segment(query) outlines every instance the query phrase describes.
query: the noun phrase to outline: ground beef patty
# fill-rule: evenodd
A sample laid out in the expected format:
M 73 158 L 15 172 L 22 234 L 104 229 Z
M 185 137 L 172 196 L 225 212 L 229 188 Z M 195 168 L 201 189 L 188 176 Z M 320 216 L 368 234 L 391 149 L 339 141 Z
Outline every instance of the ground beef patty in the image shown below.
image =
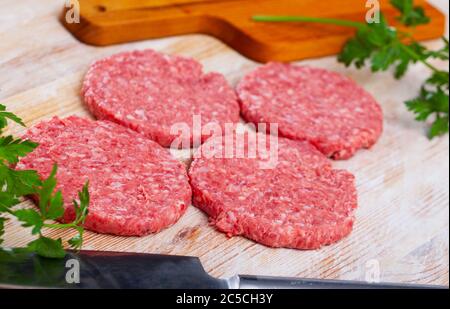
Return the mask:
M 383 116 L 381 108 L 372 96 L 350 79 L 337 73 L 317 68 L 277 63 L 270 63 L 257 69 L 244 77 L 237 87 L 237 91 L 240 98 L 243 117 L 248 121 L 255 123 L 278 123 L 280 135 L 297 140 L 307 140 L 317 147 L 326 156 L 336 159 L 346 159 L 352 156 L 358 149 L 371 147 L 378 139 L 382 131 Z
M 224 153 L 224 144 L 215 136 L 201 146 L 198 151 L 210 147 L 210 143 L 216 143 L 215 151 L 206 156 L 197 154 L 190 168 L 189 175 L 194 197 L 193 204 L 208 214 L 216 228 L 230 236 L 241 235 L 271 247 L 283 247 L 301 249 L 314 249 L 336 242 L 351 232 L 354 220 L 353 212 L 357 205 L 357 197 L 353 175 L 345 171 L 332 169 L 329 160 L 309 143 L 280 138 L 278 144 L 278 162 L 274 169 L 261 169 L 260 161 L 268 160 L 261 156 L 254 158 L 220 158 L 215 153 Z M 243 147 L 251 145 L 246 142 Z M 268 136 L 259 133 L 258 136 Z
M 96 232 L 120 235 L 143 235 L 158 231 L 175 223 L 185 211 L 191 200 L 191 192 L 186 171 L 182 164 L 171 157 L 168 150 L 138 133 L 108 121 L 93 121 L 72 116 L 65 119 L 54 118 L 49 121 L 40 123 L 29 130 L 25 137 L 39 143 L 37 149 L 20 161 L 17 168 L 37 170 L 42 177 L 48 177 L 55 162 L 59 165 L 57 175 L 58 187 L 63 193 L 65 205 L 65 212 L 61 222 L 71 222 L 75 217 L 72 201 L 88 179 L 91 201 L 85 227 Z
M 85 78 L 82 89 L 82 94 L 89 109 L 98 119 L 110 120 L 142 133 L 165 147 L 170 146 L 176 135 L 171 134 L 171 126 L 176 123 L 186 123 L 191 129 L 191 144 L 194 135 L 192 131 L 193 115 L 200 115 L 202 124 L 215 123 L 223 126 L 226 122 L 234 123 L 239 121 L 239 105 L 234 91 L 222 75 L 217 73 L 204 73 L 200 64 L 196 60 L 175 56 L 170 56 L 149 50 L 120 53 L 95 62 L 90 68 Z M 210 136 L 195 132 L 195 136 L 204 141 Z

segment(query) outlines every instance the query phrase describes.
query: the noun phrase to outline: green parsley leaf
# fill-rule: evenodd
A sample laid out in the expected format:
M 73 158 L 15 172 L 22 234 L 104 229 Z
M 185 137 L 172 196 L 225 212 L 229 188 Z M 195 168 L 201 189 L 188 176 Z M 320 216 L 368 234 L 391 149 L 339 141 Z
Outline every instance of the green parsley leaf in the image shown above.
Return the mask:
M 433 113 L 433 109 L 427 97 L 427 93 L 423 94 L 423 90 L 422 89 L 422 94 L 418 97 L 409 101 L 405 102 L 407 108 L 415 114 L 416 114 L 416 118 L 414 118 L 418 121 L 426 121 L 431 114 Z
M 398 37 L 397 31 L 389 26 L 386 21 L 385 17 L 381 15 L 380 23 L 367 24 L 367 27 L 362 27 L 357 30 L 356 36 L 348 41 L 344 46 L 342 51 L 338 56 L 338 61 L 344 63 L 347 67 L 353 64 L 358 68 L 363 67 L 369 59 L 371 63 L 371 70 L 374 72 L 384 71 L 388 70 L 391 66 L 395 66 L 395 77 L 399 78 L 403 76 L 411 63 L 417 62 L 417 59 L 413 58 L 404 48 L 403 44 Z M 422 52 L 425 48 L 416 42 L 408 44 L 408 48 Z
M 437 71 L 439 72 L 434 72 L 432 76 L 426 81 L 426 84 L 431 85 L 448 90 L 449 88 L 449 72 L 441 71 Z
M 373 53 L 371 60 L 371 70 L 374 72 L 383 71 L 387 70 L 390 66 L 396 62 L 399 57 L 401 53 L 398 46 L 394 44 L 390 45 L 387 45 L 378 50 Z M 407 63 L 406 61 L 402 63 Z
M 366 45 L 365 41 L 361 40 L 358 37 L 350 39 L 343 48 L 342 52 L 338 56 L 338 61 L 345 64 L 345 66 L 349 66 L 353 63 L 358 69 L 364 66 L 366 61 L 371 55 L 371 51 Z
M 63 199 L 61 191 L 59 191 L 55 193 L 55 194 L 50 200 L 47 212 L 47 218 L 55 220 L 63 216 L 64 212 L 63 201 Z
M 64 258 L 66 254 L 62 246 L 62 242 L 61 238 L 56 240 L 42 236 L 37 239 L 29 243 L 27 247 L 30 251 L 35 252 L 39 255 L 44 257 L 51 258 Z
M 19 157 L 24 157 L 35 149 L 38 145 L 38 144 L 27 140 L 15 139 L 12 136 L 0 137 L 0 160 L 4 160 L 12 164 L 16 164 Z
M 412 100 L 406 102 L 407 107 L 417 115 L 416 120 L 421 121 L 426 121 L 433 112 L 437 112 L 448 113 L 449 106 L 448 105 L 449 96 L 440 89 L 433 91 L 428 90 L 424 87 L 423 87 L 420 95 L 416 98 Z
M 401 16 L 397 18 L 401 23 L 407 26 L 415 26 L 423 24 L 426 24 L 430 22 L 430 17 L 426 16 L 423 8 L 419 6 L 414 6 L 413 0 L 391 0 L 390 2 L 397 10 L 401 12 Z
M 4 192 L 0 191 L 0 212 L 9 212 L 11 207 L 16 205 L 20 203 L 19 199 L 17 199 L 17 197 L 6 192 Z
M 42 218 L 41 216 L 36 210 L 32 209 L 21 209 L 16 211 L 15 210 L 14 214 L 22 224 L 23 227 L 33 227 L 32 232 L 33 235 L 40 233 L 42 227 L 44 223 Z
M 39 176 L 37 172 L 32 170 L 14 170 L 0 163 L 0 188 L 3 188 L 5 192 L 17 197 L 33 194 L 35 193 L 35 188 L 41 184 Z
M 342 51 L 338 56 L 338 61 L 344 63 L 347 67 L 353 64 L 358 68 L 362 68 L 370 59 L 372 72 L 387 71 L 390 67 L 394 67 L 394 76 L 398 79 L 402 77 L 406 72 L 410 65 L 433 56 L 424 46 L 414 41 L 404 44 L 400 38 L 397 30 L 389 26 L 384 16 L 381 15 L 380 23 L 367 24 L 367 27 L 362 27 L 357 30 L 356 36 L 348 41 L 344 46 Z
M 395 65 L 394 78 L 399 79 L 405 75 L 410 65 L 417 63 L 421 59 L 425 60 L 428 57 L 424 55 L 426 48 L 422 45 L 416 42 L 412 42 L 409 44 L 402 45 L 401 41 L 398 41 L 395 46 L 397 54 L 397 58 L 395 62 L 394 60 Z M 408 50 L 409 50 L 418 55 L 419 55 L 419 59 L 413 57 Z
M 380 23 L 375 23 L 367 24 L 367 28 L 361 28 L 359 32 L 360 32 L 359 37 L 362 40 L 366 40 L 372 48 L 380 48 L 393 43 L 397 41 L 397 30 L 389 26 L 384 15 L 380 14 Z
M 79 202 L 75 200 L 73 200 L 73 205 L 75 209 L 76 216 L 75 220 L 76 224 L 84 224 L 86 218 L 88 213 L 88 208 L 90 201 L 90 197 L 88 189 L 89 183 L 89 181 L 87 181 L 80 192 L 78 192 Z
M 81 248 L 83 243 L 83 238 L 84 228 L 79 225 L 83 225 L 85 221 L 88 214 L 88 208 L 90 201 L 90 197 L 88 189 L 89 181 L 87 181 L 83 187 L 81 191 L 78 192 L 79 201 L 74 199 L 73 202 L 74 210 L 75 208 L 76 217 L 73 224 L 77 225 L 78 234 L 69 240 L 69 244 L 73 249 L 77 250 Z
M 0 104 L 0 130 L 6 127 L 7 125 L 7 121 L 8 119 L 13 121 L 21 125 L 21 126 L 25 126 L 21 118 L 10 112 L 6 112 L 6 106 Z
M 449 117 L 447 116 L 445 116 L 441 118 L 437 118 L 432 125 L 429 132 L 429 138 L 432 139 L 432 138 L 446 134 L 449 130 Z
M 409 110 L 416 114 L 416 120 L 421 121 L 426 121 L 431 115 L 435 115 L 435 119 L 429 131 L 429 137 L 432 138 L 442 135 L 448 131 L 449 111 L 449 94 L 445 92 L 440 88 L 433 90 L 429 90 L 425 85 L 421 91 L 420 95 L 414 99 L 406 102 L 406 105 Z
M 71 247 L 75 250 L 77 250 L 81 248 L 83 243 L 83 230 L 80 230 L 78 234 L 70 239 L 69 240 L 68 242 Z
M 57 166 L 55 163 L 49 176 L 49 177 L 42 182 L 42 186 L 38 189 L 39 201 L 39 206 L 41 213 L 45 218 L 49 215 L 47 213 L 53 198 L 53 193 L 55 189 L 56 185 L 56 180 Z

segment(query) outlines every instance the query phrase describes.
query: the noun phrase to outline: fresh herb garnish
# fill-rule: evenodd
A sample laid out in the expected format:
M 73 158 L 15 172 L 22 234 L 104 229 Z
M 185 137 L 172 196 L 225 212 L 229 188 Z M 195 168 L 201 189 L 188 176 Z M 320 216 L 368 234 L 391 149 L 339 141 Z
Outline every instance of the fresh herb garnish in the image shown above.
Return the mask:
M 393 67 L 395 78 L 399 79 L 404 76 L 410 65 L 420 62 L 431 70 L 432 74 L 421 87 L 420 95 L 416 98 L 405 102 L 408 109 L 416 115 L 416 120 L 424 122 L 430 119 L 434 120 L 428 134 L 430 139 L 447 133 L 449 129 L 449 72 L 437 68 L 430 63 L 430 59 L 449 60 L 449 43 L 447 39 L 443 38 L 444 47 L 436 51 L 430 50 L 413 39 L 411 33 L 401 31 L 389 25 L 383 15 L 380 13 L 380 23 L 365 23 L 345 20 L 296 16 L 254 16 L 252 20 L 264 22 L 311 22 L 329 24 L 356 28 L 356 35 L 347 41 L 338 57 L 338 61 L 348 66 L 355 65 L 356 68 L 362 68 L 369 62 L 372 72 L 385 71 Z M 401 14 L 396 18 L 407 27 L 413 27 L 430 22 L 422 7 L 414 5 L 413 0 L 391 0 L 391 3 Z
M 419 6 L 414 6 L 413 0 L 390 0 L 391 4 L 398 10 L 401 12 L 401 16 L 397 18 L 401 23 L 407 26 L 416 26 L 422 24 L 426 24 L 430 22 L 430 18 L 426 16 L 423 8 Z
M 56 178 L 57 168 L 55 164 L 48 178 L 41 180 L 37 172 L 32 170 L 15 170 L 10 166 L 17 163 L 21 157 L 25 156 L 34 150 L 38 145 L 30 141 L 15 138 L 10 135 L 3 137 L 2 132 L 7 125 L 8 119 L 24 126 L 23 121 L 12 113 L 6 111 L 6 107 L 0 104 L 0 231 L 0 246 L 3 241 L 6 218 L 1 214 L 8 214 L 16 218 L 21 222 L 23 227 L 31 228 L 32 235 L 37 235 L 37 238 L 28 244 L 27 249 L 41 256 L 53 258 L 63 258 L 65 254 L 61 238 L 55 239 L 44 237 L 43 228 L 56 229 L 75 229 L 78 233 L 68 241 L 70 247 L 77 250 L 82 247 L 84 230 L 83 225 L 87 215 L 89 202 L 88 181 L 78 194 L 79 201 L 73 200 L 76 218 L 73 222 L 65 224 L 55 223 L 51 221 L 60 218 L 64 213 L 64 203 L 61 191 L 55 192 L 57 182 Z M 21 202 L 23 196 L 34 195 L 39 200 L 38 209 L 18 209 L 14 208 Z

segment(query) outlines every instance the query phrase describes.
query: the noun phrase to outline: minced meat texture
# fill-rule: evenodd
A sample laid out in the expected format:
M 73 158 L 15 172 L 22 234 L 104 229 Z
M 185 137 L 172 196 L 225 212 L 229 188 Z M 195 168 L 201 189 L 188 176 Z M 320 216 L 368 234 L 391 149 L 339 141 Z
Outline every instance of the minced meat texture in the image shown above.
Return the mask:
M 242 114 L 247 121 L 255 123 L 278 123 L 280 135 L 296 140 L 307 140 L 319 149 L 323 154 L 334 159 L 348 159 L 360 148 L 370 148 L 378 139 L 382 133 L 383 121 L 382 111 L 380 106 L 371 95 L 349 78 L 334 72 L 318 68 L 278 63 L 270 63 L 259 68 L 245 76 L 236 88 L 240 99 Z
M 170 56 L 150 50 L 144 50 L 117 54 L 95 62 L 88 71 L 83 82 L 82 95 L 90 111 L 99 119 L 109 120 L 120 124 L 142 133 L 165 147 L 170 147 L 179 133 L 175 130 L 171 132 L 175 124 L 186 124 L 191 131 L 189 137 L 191 145 L 198 140 L 202 142 L 209 138 L 211 133 L 203 134 L 193 130 L 193 115 L 201 116 L 202 125 L 213 123 L 223 128 L 225 123 L 235 123 L 239 121 L 239 106 L 236 94 L 223 75 L 216 73 L 203 73 L 201 64 L 192 59 L 176 56 Z M 174 148 L 187 147 L 178 144 Z
M 101 233 L 121 235 L 143 235 L 156 232 L 175 223 L 185 211 L 191 201 L 191 191 L 184 166 L 170 156 L 168 150 L 138 133 L 109 121 L 93 121 L 73 116 L 65 119 L 54 118 L 40 123 L 30 129 L 24 137 L 39 143 L 38 147 L 18 163 L 17 169 L 35 169 L 43 177 L 48 177 L 55 162 L 58 166 L 57 181 L 57 189 L 62 191 L 65 205 L 65 214 L 60 220 L 64 222 L 74 221 L 75 215 L 71 200 L 77 198 L 77 193 L 88 179 L 91 200 L 85 225 L 87 229 Z
M 261 162 L 266 162 L 267 158 L 262 156 L 241 158 L 236 157 L 228 158 L 221 156 L 197 154 L 189 170 L 190 181 L 193 191 L 193 204 L 210 215 L 214 227 L 230 236 L 241 235 L 271 247 L 281 247 L 301 249 L 316 249 L 340 240 L 351 232 L 354 220 L 353 212 L 357 206 L 357 196 L 353 175 L 346 171 L 332 169 L 330 161 L 314 147 L 308 143 L 279 138 L 277 164 L 272 168 L 261 168 Z M 220 146 L 214 148 L 213 154 L 224 152 L 224 142 L 217 137 L 207 141 L 198 151 L 210 148 L 212 143 Z M 234 145 L 238 147 L 248 147 L 249 141 L 242 146 Z M 267 136 L 259 133 L 258 136 Z

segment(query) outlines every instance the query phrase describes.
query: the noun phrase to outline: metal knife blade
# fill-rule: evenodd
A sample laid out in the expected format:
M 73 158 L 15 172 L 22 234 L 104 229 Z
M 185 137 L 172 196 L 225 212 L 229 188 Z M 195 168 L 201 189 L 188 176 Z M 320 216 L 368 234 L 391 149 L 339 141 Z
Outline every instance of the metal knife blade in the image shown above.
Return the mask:
M 148 254 L 95 251 L 68 252 L 64 259 L 53 259 L 45 258 L 19 250 L 0 250 L 0 288 L 138 288 L 183 289 L 225 289 L 268 288 L 272 289 L 283 288 L 396 288 L 448 288 L 436 286 L 396 284 L 369 284 L 364 282 L 310 279 L 285 278 L 237 275 L 227 279 L 218 279 L 211 276 L 205 271 L 199 259 L 194 257 Z

